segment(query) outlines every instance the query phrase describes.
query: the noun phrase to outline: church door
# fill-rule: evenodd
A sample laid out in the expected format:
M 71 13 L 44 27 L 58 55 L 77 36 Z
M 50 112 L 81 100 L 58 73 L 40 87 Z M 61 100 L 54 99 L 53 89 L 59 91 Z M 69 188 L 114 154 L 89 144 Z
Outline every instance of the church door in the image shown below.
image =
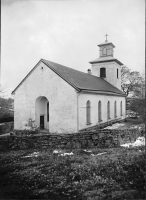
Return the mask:
M 40 128 L 43 129 L 44 129 L 44 116 L 40 116 Z

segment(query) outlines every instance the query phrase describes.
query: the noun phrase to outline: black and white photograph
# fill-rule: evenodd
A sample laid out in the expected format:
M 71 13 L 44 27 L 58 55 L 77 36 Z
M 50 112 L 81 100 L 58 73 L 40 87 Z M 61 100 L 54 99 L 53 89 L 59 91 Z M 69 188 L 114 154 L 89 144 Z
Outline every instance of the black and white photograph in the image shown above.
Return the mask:
M 34 199 L 67 200 L 146 200 L 145 133 L 146 110 L 145 99 L 145 0 L 1 0 L 1 54 L 0 79 L 0 199 Z

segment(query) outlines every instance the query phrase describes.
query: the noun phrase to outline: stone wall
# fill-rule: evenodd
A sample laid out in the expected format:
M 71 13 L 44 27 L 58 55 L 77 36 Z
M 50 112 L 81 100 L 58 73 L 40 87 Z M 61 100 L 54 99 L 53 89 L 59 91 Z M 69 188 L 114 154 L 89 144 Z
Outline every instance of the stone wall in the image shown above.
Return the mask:
M 59 148 L 64 149 L 89 148 L 95 147 L 100 148 L 104 148 L 117 147 L 121 145 L 122 144 L 129 142 L 134 142 L 142 133 L 137 129 L 129 129 L 127 130 L 103 130 L 87 131 L 79 133 L 69 134 L 58 134 L 42 135 L 38 135 L 18 136 L 14 136 L 0 137 L 0 148 L 1 150 L 8 149 L 17 149 L 36 148 L 54 148 L 52 149 Z

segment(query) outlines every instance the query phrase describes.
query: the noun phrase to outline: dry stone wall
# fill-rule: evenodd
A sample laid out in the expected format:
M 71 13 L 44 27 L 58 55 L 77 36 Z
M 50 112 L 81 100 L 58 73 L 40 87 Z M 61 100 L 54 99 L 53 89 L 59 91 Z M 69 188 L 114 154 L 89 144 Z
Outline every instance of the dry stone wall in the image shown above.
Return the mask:
M 129 142 L 134 142 L 138 137 L 142 135 L 142 131 L 141 133 L 138 129 L 128 129 L 126 130 L 105 130 L 87 131 L 79 133 L 67 134 L 59 134 L 35 135 L 37 134 L 25 136 L 27 135 L 21 136 L 15 135 L 0 138 L 0 150 L 9 149 L 18 149 L 39 148 L 53 148 L 53 149 L 57 148 L 66 149 L 87 148 L 97 147 L 98 148 L 104 148 L 117 147 L 121 145 L 122 144 Z

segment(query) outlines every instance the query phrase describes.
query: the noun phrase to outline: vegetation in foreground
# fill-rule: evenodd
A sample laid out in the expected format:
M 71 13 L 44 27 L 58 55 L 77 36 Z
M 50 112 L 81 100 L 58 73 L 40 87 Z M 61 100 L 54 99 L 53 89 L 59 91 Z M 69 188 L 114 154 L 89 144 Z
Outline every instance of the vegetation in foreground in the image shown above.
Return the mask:
M 0 152 L 0 199 L 47 199 L 54 200 L 61 199 L 65 200 L 72 199 L 89 200 L 94 199 L 103 200 L 107 199 L 114 200 L 145 199 L 145 180 L 146 176 L 145 159 L 145 151 L 144 147 L 137 147 L 133 148 L 120 148 L 98 149 L 89 149 L 92 151 L 76 150 L 72 150 L 73 155 L 60 156 L 63 154 L 53 154 L 53 149 L 43 150 L 37 149 Z M 63 152 L 72 152 L 67 150 Z

